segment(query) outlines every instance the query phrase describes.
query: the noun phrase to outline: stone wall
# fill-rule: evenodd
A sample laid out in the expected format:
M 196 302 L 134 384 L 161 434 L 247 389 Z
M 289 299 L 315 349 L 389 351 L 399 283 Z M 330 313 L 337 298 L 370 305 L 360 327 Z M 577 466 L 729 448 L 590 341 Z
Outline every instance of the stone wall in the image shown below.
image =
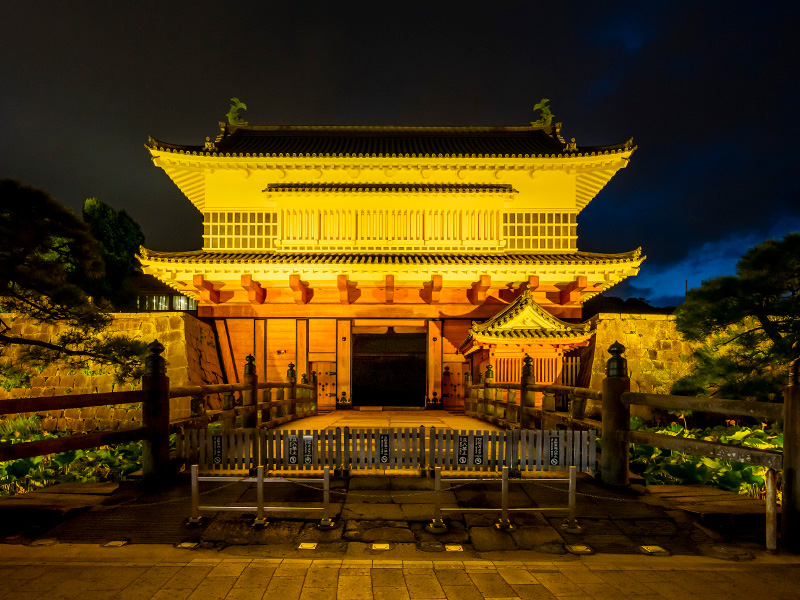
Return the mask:
M 181 312 L 158 312 L 154 313 L 117 313 L 108 332 L 118 332 L 149 342 L 157 338 L 165 347 L 164 357 L 167 361 L 167 372 L 171 386 L 210 384 L 224 383 L 214 334 L 210 326 L 190 314 Z M 31 377 L 30 388 L 0 389 L 0 399 L 16 397 L 34 397 L 135 390 L 140 388 L 141 382 L 115 384 L 113 372 L 109 367 L 92 366 L 81 371 L 75 371 L 62 366 L 52 365 Z M 137 405 L 118 405 L 42 412 L 44 430 L 90 431 L 96 429 L 115 429 L 138 426 L 141 422 L 141 407 Z M 42 340 L 52 339 L 58 332 L 58 327 L 37 325 L 28 320 L 19 318 L 11 323 L 12 333 Z M 190 398 L 172 398 L 170 402 L 170 416 L 173 421 L 190 416 Z M 0 361 L 16 361 L 17 349 L 11 347 Z
M 612 314 L 604 313 L 593 316 L 589 321 L 595 334 L 582 359 L 582 370 L 581 385 L 596 389 L 601 389 L 607 361 L 610 357 L 608 349 L 616 340 L 626 348 L 623 356 L 627 359 L 632 392 L 668 394 L 673 383 L 681 377 L 690 374 L 693 366 L 692 354 L 697 346 L 685 340 L 676 328 L 675 317 L 671 315 L 643 314 Z

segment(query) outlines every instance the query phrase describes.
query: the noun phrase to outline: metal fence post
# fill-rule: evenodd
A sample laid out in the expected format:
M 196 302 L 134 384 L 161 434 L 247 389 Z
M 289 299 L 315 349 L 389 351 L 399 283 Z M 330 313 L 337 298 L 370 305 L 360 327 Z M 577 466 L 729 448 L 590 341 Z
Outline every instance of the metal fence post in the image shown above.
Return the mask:
M 435 485 L 434 490 L 434 516 L 431 522 L 427 525 L 426 529 L 432 533 L 444 533 L 447 531 L 447 527 L 441 516 L 441 500 L 440 496 L 441 492 L 441 467 L 437 466 L 434 470 Z
M 630 407 L 621 402 L 621 394 L 630 391 L 630 380 L 627 375 L 627 360 L 621 356 L 625 349 L 619 342 L 614 342 L 608 350 L 611 355 L 606 367 L 606 376 L 602 383 L 602 435 L 601 478 L 604 483 L 615 485 L 629 485 L 629 446 L 625 438 L 620 439 L 620 434 L 624 435 L 628 431 L 630 422 Z
M 535 420 L 533 416 L 525 412 L 527 408 L 535 408 L 535 392 L 526 387 L 535 383 L 534 371 L 532 364 L 532 358 L 526 354 L 523 360 L 524 364 L 522 368 L 520 398 L 520 415 L 519 419 L 522 429 L 535 429 Z
M 142 407 L 142 416 L 143 426 L 150 428 L 150 436 L 142 440 L 142 456 L 143 480 L 149 484 L 163 483 L 170 476 L 169 429 L 170 410 L 169 379 L 166 375 L 166 361 L 161 355 L 166 348 L 155 339 L 148 347 L 149 353 L 145 361 L 145 373 L 142 379 L 142 389 L 148 392 L 148 396 Z
M 784 421 L 782 507 L 781 523 L 782 545 L 788 549 L 795 551 L 800 550 L 800 359 L 795 359 L 791 364 L 789 381 L 784 400 Z
M 484 379 L 484 409 L 483 413 L 490 419 L 496 415 L 496 406 L 495 402 L 497 391 L 495 388 L 491 388 L 490 384 L 494 384 L 495 380 L 492 364 L 487 364 Z
M 251 409 L 243 414 L 243 428 L 255 428 L 257 425 L 258 417 L 255 405 L 257 401 L 257 387 L 258 381 L 255 366 L 255 358 L 251 355 L 246 356 L 246 363 L 244 369 L 243 383 L 249 386 L 248 390 L 244 391 L 242 405 Z

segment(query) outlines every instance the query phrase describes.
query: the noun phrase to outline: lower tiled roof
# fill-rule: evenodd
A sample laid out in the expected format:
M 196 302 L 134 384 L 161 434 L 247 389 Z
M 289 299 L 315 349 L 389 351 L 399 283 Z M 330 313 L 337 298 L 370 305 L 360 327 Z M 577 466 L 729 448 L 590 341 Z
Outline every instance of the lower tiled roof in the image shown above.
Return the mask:
M 161 252 L 142 248 L 140 254 L 144 262 L 167 262 L 213 264 L 266 264 L 273 265 L 296 264 L 306 264 L 367 265 L 371 264 L 408 265 L 495 265 L 499 266 L 514 265 L 603 264 L 625 263 L 639 260 L 641 256 L 641 249 L 621 254 L 609 254 L 585 252 L 540 254 L 510 253 L 491 254 L 487 253 L 362 253 L 264 252 L 231 252 L 215 251 Z

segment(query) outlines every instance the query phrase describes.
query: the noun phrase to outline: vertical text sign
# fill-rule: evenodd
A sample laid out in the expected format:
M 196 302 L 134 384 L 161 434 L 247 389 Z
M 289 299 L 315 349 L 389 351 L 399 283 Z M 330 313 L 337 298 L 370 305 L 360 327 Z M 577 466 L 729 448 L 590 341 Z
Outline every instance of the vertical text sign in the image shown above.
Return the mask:
M 484 465 L 484 446 L 482 437 L 474 436 L 474 442 L 473 465 Z
M 212 461 L 214 465 L 222 465 L 222 435 L 212 435 Z
M 458 465 L 466 465 L 468 461 L 469 444 L 469 440 L 468 436 L 464 435 L 458 435 L 458 450 L 457 461 Z
M 313 439 L 311 435 L 303 436 L 303 460 L 304 464 L 308 465 L 312 464 L 313 458 Z
M 389 463 L 389 434 L 379 434 L 379 459 L 380 463 L 385 464 Z
M 559 438 L 555 437 L 550 437 L 549 461 L 551 466 L 555 466 L 559 465 L 560 461 L 560 449 Z
M 293 465 L 298 465 L 298 435 L 288 435 L 288 464 Z

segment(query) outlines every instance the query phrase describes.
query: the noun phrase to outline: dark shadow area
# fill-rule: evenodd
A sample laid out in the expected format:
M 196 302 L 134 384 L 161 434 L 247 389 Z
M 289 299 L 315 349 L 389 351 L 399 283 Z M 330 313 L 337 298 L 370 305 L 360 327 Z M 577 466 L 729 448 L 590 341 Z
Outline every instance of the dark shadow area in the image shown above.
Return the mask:
M 358 334 L 354 336 L 353 349 L 353 391 L 352 398 L 354 406 L 396 406 L 423 407 L 425 403 L 426 377 L 426 334 L 398 334 L 391 331 L 385 334 Z

